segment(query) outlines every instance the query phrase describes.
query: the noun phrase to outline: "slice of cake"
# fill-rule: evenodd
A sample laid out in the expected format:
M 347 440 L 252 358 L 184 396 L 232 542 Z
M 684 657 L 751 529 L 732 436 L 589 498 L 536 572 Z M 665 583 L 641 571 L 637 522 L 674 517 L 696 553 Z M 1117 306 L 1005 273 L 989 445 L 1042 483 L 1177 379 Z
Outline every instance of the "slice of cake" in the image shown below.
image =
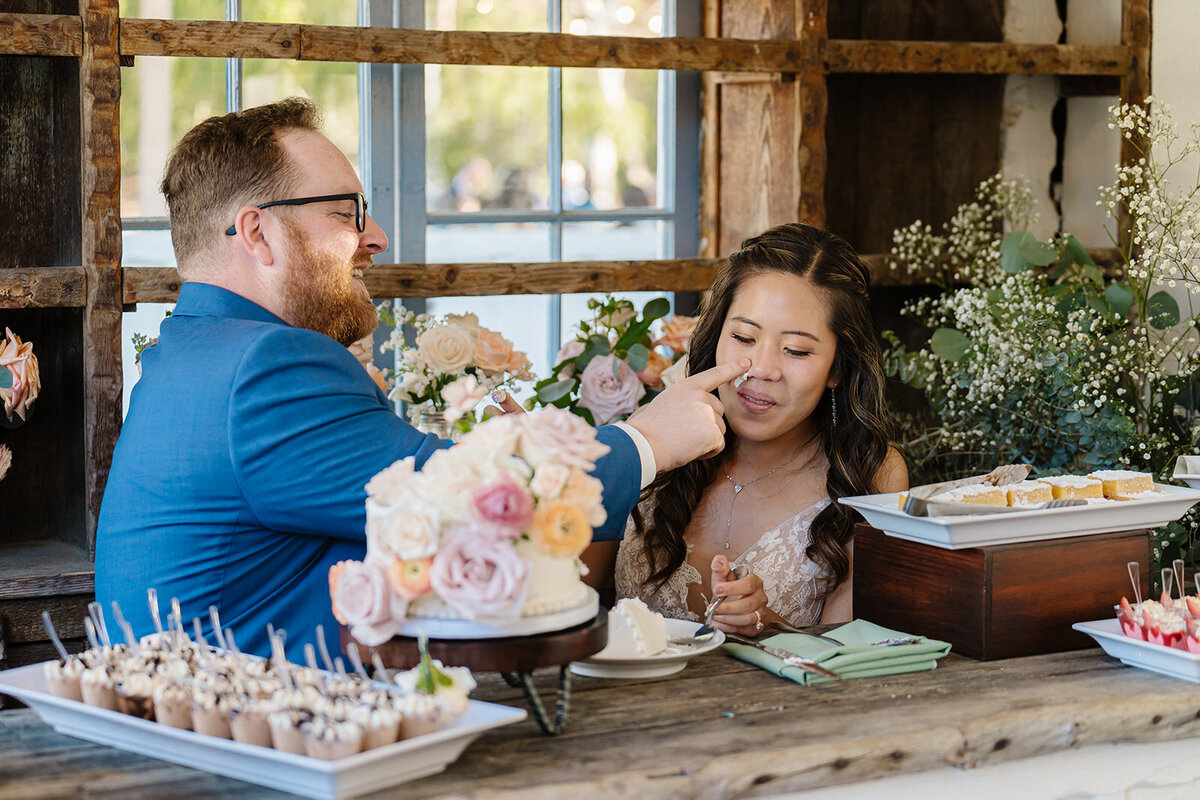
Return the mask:
M 1128 498 L 1132 496 L 1155 491 L 1153 478 L 1150 474 L 1127 470 L 1103 470 L 1090 473 L 1089 477 L 1102 482 L 1102 492 L 1104 497 L 1115 499 Z
M 1072 475 L 1065 475 L 1055 477 L 1039 478 L 1038 482 L 1047 484 L 1051 487 L 1054 499 L 1069 498 L 1104 498 L 1103 485 L 1099 479 L 1091 477 Z
M 610 658 L 638 658 L 657 654 L 668 647 L 668 635 L 665 621 L 662 615 L 650 610 L 640 598 L 626 598 L 619 601 L 609 616 L 609 642 L 601 655 Z
M 929 499 L 939 502 L 950 502 L 1002 506 L 1009 505 L 1005 488 L 980 483 L 959 487 L 936 495 Z
M 1053 492 L 1050 485 L 1036 481 L 1023 481 L 1003 487 L 1007 492 L 1007 505 L 1012 506 L 1027 506 L 1036 505 L 1050 501 L 1053 497 Z

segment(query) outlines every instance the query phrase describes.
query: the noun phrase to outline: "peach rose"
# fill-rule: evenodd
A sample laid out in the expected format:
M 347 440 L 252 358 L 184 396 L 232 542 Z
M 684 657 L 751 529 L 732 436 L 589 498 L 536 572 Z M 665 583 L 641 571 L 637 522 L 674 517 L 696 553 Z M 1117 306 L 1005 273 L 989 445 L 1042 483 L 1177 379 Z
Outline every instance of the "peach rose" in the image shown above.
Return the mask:
M 535 511 L 531 534 L 540 551 L 551 556 L 575 557 L 581 554 L 592 540 L 592 529 L 582 511 L 574 505 L 563 502 L 555 502 L 541 506 Z
M 499 333 L 486 329 L 481 329 L 476 338 L 474 355 L 476 364 L 488 372 L 500 372 L 507 368 L 514 352 L 513 344 Z
M 672 365 L 660 373 L 660 378 L 664 386 L 668 387 L 682 380 L 688 376 L 688 357 L 685 355 Z
M 11 375 L 12 385 L 8 388 L 0 388 L 0 398 L 3 402 L 8 421 L 12 421 L 14 412 L 24 421 L 30 407 L 36 399 L 41 387 L 38 362 L 33 353 L 33 346 L 31 342 L 24 342 L 10 330 L 6 328 L 6 338 L 0 345 L 0 368 L 6 368 Z
M 677 355 L 681 355 L 687 352 L 697 321 L 697 317 L 675 315 L 663 321 L 662 336 L 654 342 L 654 346 L 664 345 L 669 348 Z
M 415 341 L 423 359 L 434 371 L 444 374 L 452 374 L 460 372 L 472 363 L 475 352 L 475 337 L 471 331 L 461 325 L 449 324 L 441 324 L 432 327 L 420 334 Z
M 406 560 L 400 559 L 394 559 L 387 569 L 387 575 L 390 586 L 396 594 L 405 599 L 410 601 L 428 592 L 431 587 L 431 569 L 433 557 Z
M 603 483 L 598 479 L 588 475 L 577 469 L 571 469 L 562 491 L 557 498 L 558 502 L 570 504 L 581 510 L 588 522 L 593 527 L 603 525 L 608 517 L 603 506 Z
M 649 358 L 646 367 L 636 374 L 644 385 L 652 387 L 661 387 L 663 383 L 661 375 L 664 370 L 671 366 L 671 360 L 655 350 L 649 350 Z
M 365 367 L 373 363 L 374 353 L 374 335 L 372 333 L 349 345 L 348 349 L 353 356 Z

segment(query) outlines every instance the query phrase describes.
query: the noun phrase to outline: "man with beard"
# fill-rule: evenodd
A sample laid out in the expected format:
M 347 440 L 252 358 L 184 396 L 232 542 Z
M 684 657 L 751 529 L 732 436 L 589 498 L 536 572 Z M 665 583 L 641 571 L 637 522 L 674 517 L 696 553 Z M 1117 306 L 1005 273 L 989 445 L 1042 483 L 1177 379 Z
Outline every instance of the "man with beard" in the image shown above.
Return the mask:
M 203 121 L 182 138 L 169 159 L 162 182 L 182 286 L 176 309 L 162 325 L 158 343 L 142 352 L 142 377 L 132 392 L 130 409 L 114 454 L 100 516 L 96 550 L 96 596 L 106 610 L 116 600 L 139 635 L 152 630 L 145 590 L 180 599 L 185 618 L 202 617 L 215 605 L 246 651 L 267 654 L 267 623 L 290 630 L 289 653 L 293 659 L 321 622 L 331 651 L 338 648 L 326 581 L 330 565 L 365 556 L 365 483 L 397 459 L 414 456 L 418 466 L 447 442 L 419 433 L 399 417 L 347 347 L 376 328 L 376 315 L 361 274 L 387 246 L 386 236 L 368 214 L 362 187 L 346 157 L 318 131 L 318 112 L 310 102 L 294 98 Z M 734 364 L 692 377 L 664 392 L 630 425 L 602 427 L 598 436 L 612 451 L 597 464 L 608 521 L 595 538 L 618 539 L 640 491 L 656 474 L 723 447 L 722 407 L 711 391 L 743 370 Z

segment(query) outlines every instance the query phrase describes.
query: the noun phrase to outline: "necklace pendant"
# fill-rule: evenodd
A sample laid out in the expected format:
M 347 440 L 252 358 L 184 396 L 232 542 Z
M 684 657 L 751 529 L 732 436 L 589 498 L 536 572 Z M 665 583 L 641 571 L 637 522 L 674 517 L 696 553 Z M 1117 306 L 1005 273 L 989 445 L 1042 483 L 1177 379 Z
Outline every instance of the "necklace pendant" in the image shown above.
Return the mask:
M 723 546 L 723 548 L 724 550 L 728 550 L 730 546 L 729 542 L 725 542 Z
M 734 490 L 735 494 L 740 492 L 743 488 L 743 485 L 738 484 L 734 484 Z

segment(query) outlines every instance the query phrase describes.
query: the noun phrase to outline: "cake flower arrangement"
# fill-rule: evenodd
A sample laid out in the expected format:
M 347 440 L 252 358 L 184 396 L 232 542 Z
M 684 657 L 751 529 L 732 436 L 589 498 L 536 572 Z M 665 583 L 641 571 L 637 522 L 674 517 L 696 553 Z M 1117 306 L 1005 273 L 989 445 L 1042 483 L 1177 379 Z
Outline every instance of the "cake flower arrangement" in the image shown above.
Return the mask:
M 535 413 L 500 416 L 484 421 L 452 447 L 433 454 L 418 472 L 412 457 L 401 459 L 375 476 L 367 485 L 367 555 L 363 561 L 341 561 L 330 569 L 329 580 L 334 614 L 359 642 L 372 647 L 402 632 L 407 620 L 416 617 L 454 618 L 469 620 L 509 620 L 561 610 L 552 603 L 579 605 L 589 594 L 578 578 L 584 569 L 578 557 L 591 541 L 593 528 L 605 522 L 601 482 L 587 474 L 608 450 L 585 421 L 562 409 L 550 408 Z M 558 586 L 566 574 L 567 594 L 540 598 L 541 580 L 551 575 Z
M 449 314 L 439 317 L 415 313 L 401 306 L 393 313 L 385 302 L 378 308 L 382 320 L 395 326 L 391 338 L 383 345 L 383 350 L 397 350 L 401 356 L 398 367 L 399 379 L 389 397 L 410 404 L 410 417 L 416 425 L 423 410 L 439 412 L 462 433 L 469 429 L 475 420 L 469 413 L 488 394 L 498 388 L 513 388 L 517 382 L 533 380 L 530 361 L 524 352 L 515 349 L 513 343 L 498 333 L 482 326 L 475 314 Z M 415 347 L 408 346 L 403 339 L 403 325 L 411 326 L 416 332 Z
M 10 329 L 5 328 L 5 338 L 0 341 L 0 401 L 2 401 L 7 424 L 11 426 L 19 425 L 27 420 L 27 416 L 40 391 L 41 385 L 38 361 L 33 352 L 32 342 L 24 342 Z M 14 415 L 18 418 L 15 422 Z
M 686 376 L 686 356 L 696 318 L 677 315 L 664 319 L 670 307 L 666 298 L 655 298 L 647 303 L 640 314 L 629 300 L 607 296 L 602 300 L 592 299 L 587 303 L 594 317 L 579 323 L 577 336 L 563 345 L 556 357 L 552 375 L 535 385 L 535 403 L 567 409 L 597 426 L 623 420 L 669 385 Z M 661 318 L 661 335 L 653 339 L 652 326 Z

